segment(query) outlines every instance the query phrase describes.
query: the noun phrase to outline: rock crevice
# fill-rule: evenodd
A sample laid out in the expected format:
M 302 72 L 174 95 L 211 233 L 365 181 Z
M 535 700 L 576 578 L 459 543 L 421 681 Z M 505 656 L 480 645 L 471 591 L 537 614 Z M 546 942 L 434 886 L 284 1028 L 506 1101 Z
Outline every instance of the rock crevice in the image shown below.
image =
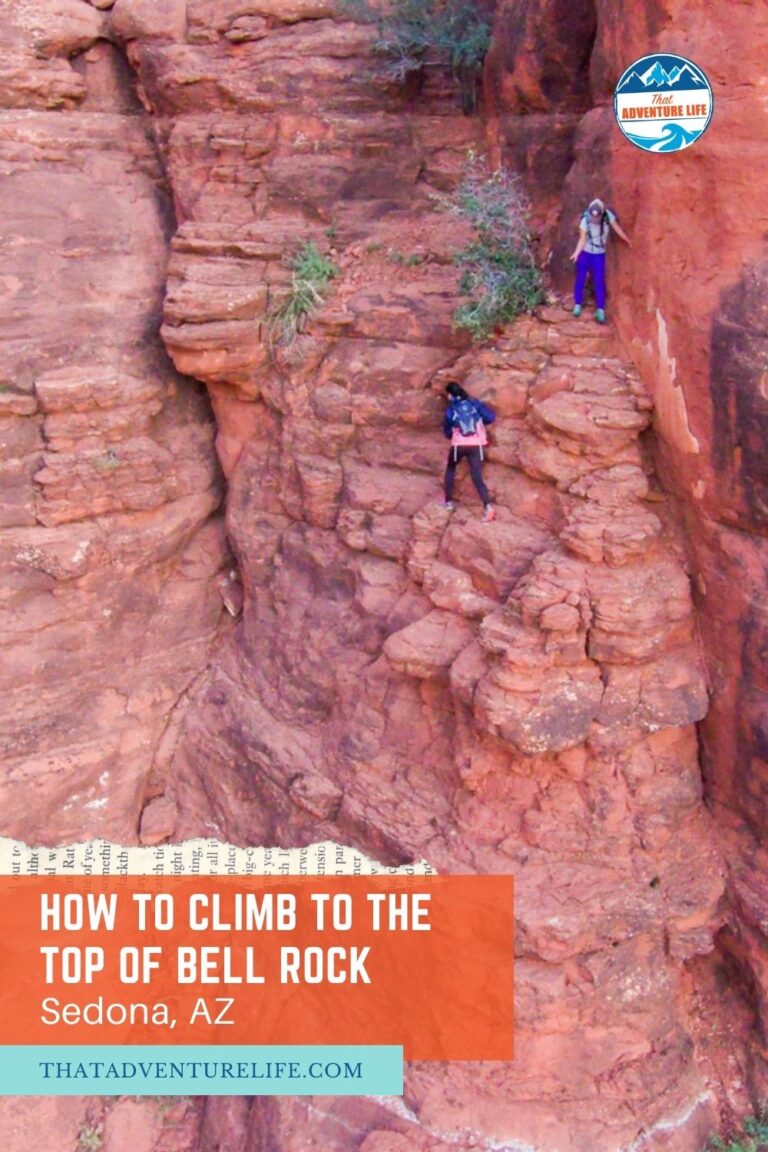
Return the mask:
M 210 414 L 201 387 L 175 372 L 157 337 L 165 283 L 169 213 L 157 152 L 119 56 L 106 40 L 107 16 L 83 2 L 11 5 L 3 15 L 3 90 L 0 206 L 4 219 L 3 312 L 4 359 L 0 395 L 5 456 L 0 558 L 3 571 L 3 693 L 10 713 L 4 739 L 3 832 L 34 842 L 65 842 L 98 835 L 135 843 L 141 809 L 167 718 L 203 664 L 222 615 L 214 577 L 227 555 L 222 525 L 216 515 L 221 495 Z

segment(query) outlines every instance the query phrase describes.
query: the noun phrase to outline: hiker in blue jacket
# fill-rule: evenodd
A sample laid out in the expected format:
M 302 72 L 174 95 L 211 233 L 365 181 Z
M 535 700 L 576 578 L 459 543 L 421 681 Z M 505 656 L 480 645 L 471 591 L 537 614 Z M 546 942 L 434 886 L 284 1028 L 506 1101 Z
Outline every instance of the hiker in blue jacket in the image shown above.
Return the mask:
M 631 242 L 619 225 L 617 216 L 601 200 L 595 198 L 581 216 L 579 240 L 570 260 L 575 263 L 574 305 L 573 316 L 581 316 L 586 278 L 591 274 L 597 307 L 595 317 L 597 323 L 605 323 L 606 289 L 606 248 L 611 229 L 631 247 Z
M 494 422 L 495 414 L 491 408 L 469 395 L 456 381 L 450 381 L 445 389 L 449 402 L 445 412 L 443 429 L 445 437 L 451 441 L 444 481 L 445 508 L 450 511 L 455 507 L 452 500 L 457 464 L 462 459 L 468 459 L 472 479 L 484 506 L 483 522 L 493 521 L 496 515 L 482 473 L 483 449 L 487 442 L 486 426 Z

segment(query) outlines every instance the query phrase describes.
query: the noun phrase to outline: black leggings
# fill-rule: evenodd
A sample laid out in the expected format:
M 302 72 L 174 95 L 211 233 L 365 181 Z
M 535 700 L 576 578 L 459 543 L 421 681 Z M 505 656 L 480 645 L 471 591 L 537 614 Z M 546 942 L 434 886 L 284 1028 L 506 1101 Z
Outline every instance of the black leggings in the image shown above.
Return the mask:
M 452 498 L 455 480 L 457 463 L 464 458 L 468 459 L 473 482 L 484 505 L 490 504 L 490 496 L 483 479 L 481 449 L 477 446 L 455 448 L 451 446 L 449 452 L 444 481 L 445 500 L 449 502 Z

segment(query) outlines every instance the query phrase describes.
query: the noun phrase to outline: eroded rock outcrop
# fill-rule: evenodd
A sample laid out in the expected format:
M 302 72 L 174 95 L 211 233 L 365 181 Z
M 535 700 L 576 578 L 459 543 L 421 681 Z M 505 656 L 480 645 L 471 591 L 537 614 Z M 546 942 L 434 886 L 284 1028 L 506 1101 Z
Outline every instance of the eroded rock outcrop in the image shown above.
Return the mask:
M 120 0 L 128 50 L 170 174 L 179 224 L 173 243 L 162 336 L 178 367 L 209 386 L 217 419 L 217 449 L 228 479 L 227 527 L 243 579 L 244 615 L 188 710 L 172 777 L 182 832 L 216 829 L 236 840 L 293 843 L 329 834 L 395 860 L 425 855 L 440 868 L 515 871 L 519 881 L 518 1059 L 505 1067 L 422 1066 L 410 1069 L 405 1101 L 264 1101 L 230 1120 L 231 1141 L 290 1151 L 314 1141 L 332 1149 L 524 1146 L 544 1149 L 697 1148 L 711 1123 L 711 1099 L 693 1061 L 679 986 L 680 964 L 711 948 L 721 884 L 715 846 L 701 802 L 694 728 L 708 705 L 680 542 L 640 446 L 650 403 L 609 336 L 556 310 L 517 326 L 483 353 L 472 352 L 451 324 L 457 287 L 452 255 L 466 238 L 456 220 L 436 212 L 432 195 L 455 184 L 468 145 L 482 145 L 482 122 L 463 117 L 439 69 L 431 71 L 417 102 L 379 77 L 366 28 L 331 19 L 325 7 L 188 3 L 185 19 L 159 29 L 142 7 Z M 438 436 L 442 382 L 456 374 L 496 406 L 501 416 L 486 471 L 500 511 L 496 523 L 482 525 L 465 484 L 453 518 L 437 505 L 444 448 Z M 265 317 L 289 277 L 283 260 L 310 239 L 341 269 L 330 300 L 291 348 L 269 347 Z M 228 1122 L 210 1105 L 209 1124 Z
M 626 1147 L 639 1133 L 623 1109 L 678 1130 L 671 1146 L 696 1148 L 707 1126 L 706 1092 L 690 1060 L 684 1019 L 673 1008 L 677 966 L 710 946 L 720 888 L 715 842 L 701 803 L 693 722 L 706 711 L 706 693 L 692 623 L 689 586 L 663 504 L 653 501 L 638 445 L 649 404 L 606 340 L 551 314 L 546 322 L 521 324 L 493 350 L 453 364 L 503 415 L 486 470 L 500 506 L 498 521 L 485 526 L 470 506 L 450 516 L 435 504 L 434 478 L 444 454 L 432 438 L 423 472 L 366 464 L 354 439 L 347 442 L 334 531 L 288 518 L 278 502 L 297 480 L 260 454 L 261 500 L 255 505 L 250 446 L 235 471 L 229 512 L 247 593 L 244 628 L 188 722 L 186 764 L 177 778 L 180 809 L 190 814 L 207 805 L 216 826 L 293 844 L 322 830 L 401 859 L 424 854 L 440 868 L 514 871 L 518 879 L 518 1002 L 516 1063 L 485 1078 L 468 1068 L 416 1070 L 409 1081 L 407 1115 L 335 1102 L 324 1119 L 303 1104 L 280 1104 L 274 1146 L 298 1149 L 309 1131 L 338 1149 L 353 1147 L 340 1133 L 378 1127 L 431 1134 L 429 1148 L 511 1140 L 546 1148 Z M 351 410 L 367 404 L 365 377 L 348 380 Z M 611 1082 L 623 1104 L 614 1112 L 597 1085 Z M 440 415 L 437 399 L 419 389 L 434 423 Z M 423 1136 L 409 1135 L 402 1147 L 422 1147 Z M 598 1042 L 605 1070 L 592 1074 Z M 204 764 L 220 765 L 215 786 Z M 632 1076 L 619 1073 L 629 1058 Z
M 187 689 L 201 671 L 222 613 L 215 577 L 226 555 L 222 527 L 213 517 L 220 499 L 210 415 L 202 389 L 175 373 L 157 338 L 171 218 L 161 170 L 127 67 L 115 49 L 102 40 L 106 16 L 81 0 L 6 7 L 2 20 L 3 105 L 0 156 L 4 252 L 2 278 L 4 354 L 0 392 L 4 453 L 0 553 L 3 575 L 4 774 L 0 785 L 5 833 L 36 842 L 71 841 L 98 834 L 135 843 L 142 802 L 162 785 L 163 765 L 174 741 L 161 742 Z
M 714 704 L 701 729 L 704 771 L 709 795 L 728 849 L 732 899 L 729 931 L 723 941 L 743 973 L 743 989 L 759 1020 L 753 1049 L 760 1052 L 752 1082 L 753 1104 L 766 1096 L 765 929 L 763 866 L 766 685 L 762 658 L 766 545 L 764 444 L 766 431 L 765 354 L 766 183 L 765 114 L 761 64 L 768 35 L 766 8 L 666 1 L 634 4 L 627 10 L 596 0 L 594 43 L 588 43 L 589 13 L 575 23 L 569 45 L 546 34 L 562 5 L 503 0 L 497 11 L 496 46 L 489 61 L 491 90 L 496 95 L 499 152 L 517 156 L 538 181 L 534 155 L 515 150 L 516 111 L 547 117 L 552 139 L 565 111 L 562 93 L 577 93 L 587 74 L 574 58 L 580 44 L 589 51 L 589 108 L 572 135 L 572 157 L 558 167 L 565 194 L 557 193 L 562 211 L 549 267 L 565 281 L 566 256 L 572 248 L 579 210 L 594 194 L 605 196 L 619 211 L 634 248 L 609 254 L 610 304 L 623 350 L 633 359 L 655 402 L 655 449 L 664 487 L 679 499 L 706 653 Z M 690 150 L 665 158 L 645 157 L 622 138 L 613 119 L 612 96 L 617 79 L 634 58 L 655 51 L 670 51 L 694 59 L 707 73 L 716 98 L 712 127 Z M 506 31 L 516 18 L 525 35 Z M 551 197 L 541 211 L 554 220 Z
M 31 1133 L 35 1132 L 35 1143 L 41 1152 L 75 1151 L 87 1146 L 97 1147 L 107 1152 L 196 1152 L 201 1146 L 204 1116 L 203 1102 L 186 1097 L 157 1099 L 95 1097 L 87 1098 L 54 1096 L 38 1097 L 5 1097 L 0 1100 L 0 1127 L 7 1152 L 24 1152 L 29 1146 Z

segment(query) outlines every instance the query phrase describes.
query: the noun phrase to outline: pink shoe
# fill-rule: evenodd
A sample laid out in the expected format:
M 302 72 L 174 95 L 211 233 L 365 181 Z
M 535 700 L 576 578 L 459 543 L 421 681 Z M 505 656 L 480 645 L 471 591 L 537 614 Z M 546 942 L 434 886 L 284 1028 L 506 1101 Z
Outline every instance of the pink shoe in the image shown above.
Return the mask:
M 491 504 L 487 504 L 484 509 L 482 520 L 485 523 L 490 523 L 496 519 L 496 513 L 495 509 Z

